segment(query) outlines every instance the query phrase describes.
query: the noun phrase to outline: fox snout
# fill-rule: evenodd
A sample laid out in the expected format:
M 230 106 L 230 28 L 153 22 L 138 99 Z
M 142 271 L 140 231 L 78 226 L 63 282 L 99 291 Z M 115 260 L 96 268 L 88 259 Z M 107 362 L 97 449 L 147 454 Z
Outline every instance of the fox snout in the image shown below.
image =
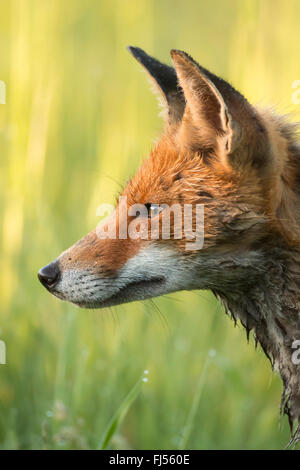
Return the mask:
M 60 270 L 59 265 L 57 261 L 55 261 L 41 268 L 38 273 L 38 277 L 40 281 L 44 286 L 47 290 L 51 291 L 52 288 L 54 288 L 58 281 L 60 276 Z
M 161 250 L 152 244 L 140 244 L 130 240 L 97 240 L 93 231 L 63 253 L 54 261 L 39 270 L 38 275 L 39 280 L 50 293 L 62 300 L 68 301 L 80 307 L 89 308 L 103 308 L 162 295 L 177 290 L 190 287 L 191 276 L 185 276 L 185 283 L 182 279 L 183 273 L 187 271 L 187 260 L 178 260 L 173 250 L 167 247 Z M 194 272 L 192 278 L 196 277 Z

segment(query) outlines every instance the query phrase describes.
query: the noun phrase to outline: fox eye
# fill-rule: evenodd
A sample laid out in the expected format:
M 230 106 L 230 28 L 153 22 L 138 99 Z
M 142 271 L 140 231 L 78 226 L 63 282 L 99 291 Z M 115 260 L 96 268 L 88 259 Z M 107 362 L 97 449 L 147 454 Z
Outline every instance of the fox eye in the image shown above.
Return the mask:
M 160 213 L 161 209 L 160 205 L 158 204 L 149 203 L 145 204 L 146 207 L 148 212 L 148 216 L 149 218 L 157 216 Z
M 198 196 L 206 198 L 213 198 L 212 194 L 207 191 L 199 191 Z

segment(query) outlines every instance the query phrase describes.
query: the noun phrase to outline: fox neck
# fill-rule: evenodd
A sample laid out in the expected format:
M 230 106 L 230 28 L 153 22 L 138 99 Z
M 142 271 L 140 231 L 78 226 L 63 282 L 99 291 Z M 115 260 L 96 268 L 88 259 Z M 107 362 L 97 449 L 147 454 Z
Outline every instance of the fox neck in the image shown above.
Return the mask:
M 239 319 L 246 329 L 248 338 L 250 330 L 254 331 L 255 341 L 259 343 L 270 360 L 272 365 L 280 374 L 284 385 L 282 397 L 281 410 L 288 415 L 291 428 L 295 421 L 300 423 L 300 365 L 293 362 L 293 354 L 295 350 L 294 342 L 300 339 L 300 251 L 282 251 L 277 248 L 262 256 L 261 271 L 254 269 L 251 282 L 241 279 L 237 285 L 238 289 L 232 292 L 215 292 L 225 305 L 226 311 L 230 313 L 235 321 Z M 294 435 L 295 440 L 300 440 L 300 425 L 299 423 Z

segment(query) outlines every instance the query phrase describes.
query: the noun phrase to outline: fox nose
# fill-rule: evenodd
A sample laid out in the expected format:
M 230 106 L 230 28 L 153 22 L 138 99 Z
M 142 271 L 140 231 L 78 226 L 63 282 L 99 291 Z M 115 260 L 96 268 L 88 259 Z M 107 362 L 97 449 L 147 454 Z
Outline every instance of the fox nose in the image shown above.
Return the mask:
M 38 275 L 38 277 L 41 283 L 48 289 L 50 289 L 54 287 L 57 283 L 59 277 L 60 271 L 58 264 L 56 261 L 54 261 L 39 270 Z

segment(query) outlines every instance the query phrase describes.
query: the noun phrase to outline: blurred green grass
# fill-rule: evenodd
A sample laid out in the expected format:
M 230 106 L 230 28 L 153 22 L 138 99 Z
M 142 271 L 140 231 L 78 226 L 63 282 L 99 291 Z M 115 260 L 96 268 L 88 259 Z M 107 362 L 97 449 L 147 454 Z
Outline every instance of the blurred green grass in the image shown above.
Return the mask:
M 157 106 L 144 74 L 124 48 L 130 44 L 139 46 L 161 59 L 169 62 L 169 49 L 185 49 L 203 65 L 228 79 L 254 102 L 275 103 L 281 111 L 300 111 L 291 101 L 292 82 L 300 77 L 298 50 L 300 39 L 298 24 L 300 5 L 297 0 L 213 0 L 207 1 L 109 0 L 67 1 L 10 0 L 1 2 L 0 31 L 0 77 L 7 85 L 6 105 L 0 105 L 0 338 L 7 344 L 7 365 L 0 365 L 0 449 L 79 448 L 98 448 L 110 420 L 145 369 L 149 370 L 148 378 L 110 444 L 112 448 L 176 448 L 184 442 L 187 448 L 230 449 L 281 448 L 287 443 L 289 434 L 286 421 L 278 417 L 281 385 L 261 351 L 255 351 L 253 341 L 248 346 L 243 328 L 234 326 L 210 293 L 180 293 L 154 301 L 161 314 L 148 302 L 120 306 L 113 311 L 84 311 L 59 301 L 48 294 L 37 282 L 36 271 L 97 224 L 96 209 L 101 202 L 112 202 L 119 188 L 136 169 L 162 128 Z

